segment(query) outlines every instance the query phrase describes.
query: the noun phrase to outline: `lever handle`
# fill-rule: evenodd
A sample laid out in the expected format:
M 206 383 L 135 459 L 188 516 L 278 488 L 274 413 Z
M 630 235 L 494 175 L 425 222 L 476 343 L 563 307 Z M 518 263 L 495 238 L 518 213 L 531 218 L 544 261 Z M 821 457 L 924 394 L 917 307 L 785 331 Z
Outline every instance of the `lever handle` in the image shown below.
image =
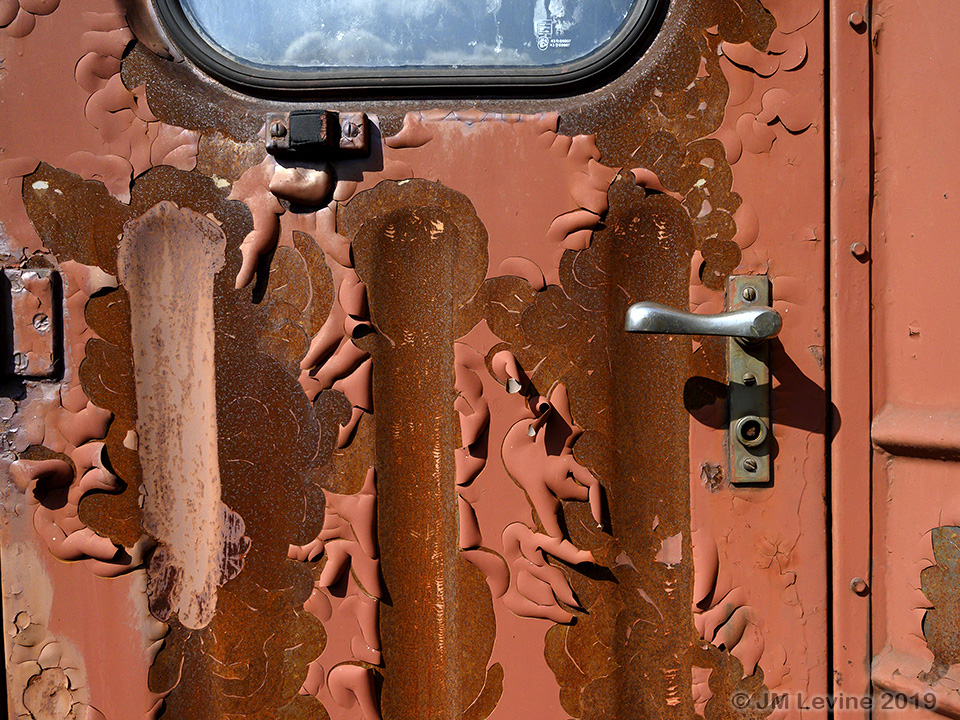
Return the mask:
M 753 307 L 716 314 L 698 314 L 682 311 L 653 302 L 639 302 L 630 306 L 626 312 L 625 331 L 652 334 L 666 334 L 724 336 L 733 337 L 747 341 L 759 341 L 776 337 L 782 326 L 782 318 L 777 311 L 769 307 Z

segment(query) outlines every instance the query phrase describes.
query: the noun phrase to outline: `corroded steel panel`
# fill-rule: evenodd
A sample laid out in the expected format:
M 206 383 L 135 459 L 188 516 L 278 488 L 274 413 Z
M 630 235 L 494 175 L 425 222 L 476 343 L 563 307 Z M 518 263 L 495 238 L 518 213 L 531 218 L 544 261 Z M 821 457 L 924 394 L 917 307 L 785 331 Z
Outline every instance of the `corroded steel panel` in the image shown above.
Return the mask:
M 325 162 L 267 155 L 261 130 L 264 116 L 296 106 L 237 96 L 175 59 L 144 3 L 96 0 L 78 5 L 0 1 L 0 114 L 30 123 L 31 133 L 0 124 L 0 237 L 7 267 L 55 270 L 63 280 L 63 373 L 58 382 L 10 381 L 2 407 L 4 443 L 3 601 L 10 717 L 145 718 L 486 718 L 739 717 L 768 692 L 825 693 L 827 680 L 823 329 L 824 242 L 822 101 L 823 19 L 815 2 L 676 2 L 649 53 L 604 90 L 573 98 L 500 102 L 376 101 L 336 107 L 370 114 L 370 157 Z M 726 278 L 733 273 L 769 273 L 785 326 L 773 354 L 774 487 L 732 488 L 723 472 L 724 342 L 626 335 L 622 316 L 631 302 L 647 299 L 704 312 L 722 307 Z

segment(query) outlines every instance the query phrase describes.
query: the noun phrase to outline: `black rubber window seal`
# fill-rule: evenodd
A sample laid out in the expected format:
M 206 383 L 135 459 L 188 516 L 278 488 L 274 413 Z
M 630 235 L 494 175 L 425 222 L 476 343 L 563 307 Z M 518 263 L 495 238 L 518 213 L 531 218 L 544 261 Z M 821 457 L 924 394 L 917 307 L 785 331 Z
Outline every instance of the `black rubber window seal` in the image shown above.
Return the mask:
M 355 97 L 386 99 L 432 96 L 460 98 L 553 96 L 580 93 L 601 87 L 631 67 L 650 45 L 665 17 L 669 0 L 652 0 L 633 10 L 617 33 L 605 44 L 589 55 L 567 64 L 532 67 L 472 67 L 450 68 L 423 67 L 336 69 L 315 71 L 307 70 L 265 68 L 235 60 L 217 49 L 204 39 L 189 20 L 178 0 L 154 0 L 162 25 L 177 48 L 203 71 L 226 85 L 245 93 L 260 97 L 293 97 L 325 99 L 347 99 Z

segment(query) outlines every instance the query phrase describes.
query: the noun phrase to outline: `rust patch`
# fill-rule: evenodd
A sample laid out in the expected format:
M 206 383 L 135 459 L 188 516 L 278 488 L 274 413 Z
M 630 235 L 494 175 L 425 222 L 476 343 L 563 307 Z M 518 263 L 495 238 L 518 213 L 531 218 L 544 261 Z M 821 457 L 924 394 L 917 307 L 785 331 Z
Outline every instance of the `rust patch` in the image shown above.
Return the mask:
M 924 638 L 934 657 L 931 669 L 919 674 L 919 679 L 932 685 L 946 675 L 950 667 L 960 662 L 960 595 L 957 590 L 957 584 L 960 577 L 960 527 L 942 526 L 932 530 L 932 545 L 936 564 L 923 570 L 920 576 L 922 591 L 933 607 L 924 613 L 922 625 Z
M 724 484 L 723 469 L 721 465 L 704 461 L 700 467 L 700 477 L 705 487 L 711 492 L 716 492 L 722 489 Z
M 290 351 L 302 353 L 330 305 L 333 290 L 314 239 L 304 233 L 275 256 L 277 270 L 258 291 L 259 302 L 251 303 L 253 290 L 232 290 L 240 258 L 237 247 L 249 228 L 249 215 L 242 205 L 226 201 L 225 192 L 208 178 L 167 168 L 151 170 L 135 182 L 129 208 L 109 197 L 103 187 L 42 165 L 38 176 L 64 192 L 41 194 L 29 187 L 24 198 L 39 232 L 50 243 L 61 263 L 80 262 L 117 274 L 117 240 L 124 223 L 146 214 L 162 196 L 220 228 L 227 239 L 225 270 L 214 276 L 211 290 L 215 338 L 213 348 L 216 373 L 216 419 L 222 500 L 242 517 L 251 543 L 242 572 L 217 591 L 218 611 L 207 628 L 190 632 L 172 615 L 169 632 L 151 670 L 148 696 L 166 695 L 167 714 L 199 718 L 252 712 L 266 704 L 304 718 L 316 710 L 314 701 L 298 694 L 310 662 L 323 652 L 324 628 L 301 607 L 314 581 L 308 568 L 282 561 L 288 549 L 282 534 L 292 537 L 312 521 L 302 511 L 307 503 L 320 498 L 322 477 L 313 476 L 313 469 L 328 461 L 335 445 L 319 442 L 321 424 L 324 438 L 336 437 L 336 424 L 342 420 L 342 395 L 333 391 L 313 409 L 296 380 L 298 357 L 290 360 Z M 97 331 L 79 342 L 86 355 L 79 372 L 84 394 L 113 414 L 104 444 L 111 467 L 126 484 L 114 494 L 90 494 L 82 502 L 86 523 L 104 535 L 145 537 L 140 506 L 142 433 L 131 435 L 138 421 L 133 348 L 130 341 L 131 305 L 125 285 L 112 290 L 107 284 L 87 303 L 86 318 Z M 279 494 L 261 494 L 247 490 L 280 473 Z M 266 433 L 287 450 L 280 458 L 252 440 Z M 212 704 L 198 687 L 212 677 L 218 689 Z M 96 224 L 76 207 L 99 207 Z M 305 273 L 310 278 L 308 298 L 299 293 Z M 278 340 L 282 337 L 301 339 L 293 348 Z M 266 675 L 278 680 L 263 684 Z
M 486 234 L 469 200 L 437 183 L 416 179 L 405 183 L 384 183 L 338 208 L 337 231 L 351 240 L 358 284 L 341 283 L 340 302 L 347 319 L 368 313 L 374 333 L 351 340 L 371 355 L 373 395 L 382 399 L 373 410 L 370 426 L 376 437 L 357 435 L 353 453 L 370 446 L 378 471 L 379 532 L 387 603 L 381 610 L 380 630 L 383 649 L 382 713 L 386 717 L 400 717 L 413 707 L 426 716 L 457 717 L 473 705 L 475 712 L 490 705 L 489 696 L 497 687 L 487 668 L 494 632 L 489 596 L 485 597 L 482 575 L 459 555 L 454 457 L 442 448 L 458 445 L 459 429 L 453 406 L 454 343 L 462 307 L 481 283 L 486 265 Z M 466 645 L 458 641 L 467 635 L 473 639 Z M 434 638 L 432 643 L 419 642 L 422 637 Z M 345 292 L 356 287 L 354 297 Z

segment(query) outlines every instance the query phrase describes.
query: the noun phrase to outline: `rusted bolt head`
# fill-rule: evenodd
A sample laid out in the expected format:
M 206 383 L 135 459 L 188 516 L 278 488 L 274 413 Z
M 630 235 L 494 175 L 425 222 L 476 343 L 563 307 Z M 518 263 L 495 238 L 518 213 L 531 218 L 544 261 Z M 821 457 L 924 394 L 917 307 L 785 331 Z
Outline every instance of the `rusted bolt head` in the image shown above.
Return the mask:
M 862 578 L 858 577 L 854 577 L 850 582 L 850 588 L 856 595 L 861 596 L 867 595 L 869 591 L 869 587 L 866 581 Z
M 758 464 L 755 458 L 745 458 L 742 462 L 742 466 L 744 470 L 751 473 L 756 472 L 758 468 Z
M 850 251 L 854 257 L 861 258 L 865 257 L 867 253 L 867 246 L 862 242 L 858 241 L 850 244 Z
M 752 302 L 757 299 L 757 292 L 755 288 L 751 286 L 747 286 L 742 291 L 742 297 L 745 301 Z
M 349 138 L 355 138 L 359 135 L 360 129 L 355 123 L 351 122 L 345 122 L 342 126 L 341 130 L 344 137 Z
M 287 132 L 287 128 L 280 122 L 274 122 L 270 128 L 270 132 L 271 136 L 277 138 L 281 138 L 285 136 Z

